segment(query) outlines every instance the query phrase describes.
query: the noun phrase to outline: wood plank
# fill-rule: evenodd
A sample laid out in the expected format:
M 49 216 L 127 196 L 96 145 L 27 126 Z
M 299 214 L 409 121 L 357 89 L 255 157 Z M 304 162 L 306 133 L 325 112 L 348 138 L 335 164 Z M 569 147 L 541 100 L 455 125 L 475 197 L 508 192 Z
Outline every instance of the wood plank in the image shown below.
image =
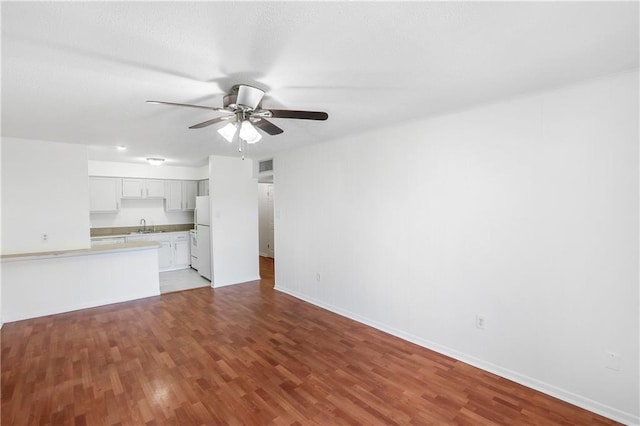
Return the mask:
M 1 419 L 3 425 L 69 424 L 86 425 L 115 424 L 336 424 L 546 424 L 617 424 L 607 419 L 476 368 L 334 314 L 273 290 L 273 261 L 261 257 L 261 281 L 216 289 L 202 288 L 129 302 L 7 324 L 1 330 Z

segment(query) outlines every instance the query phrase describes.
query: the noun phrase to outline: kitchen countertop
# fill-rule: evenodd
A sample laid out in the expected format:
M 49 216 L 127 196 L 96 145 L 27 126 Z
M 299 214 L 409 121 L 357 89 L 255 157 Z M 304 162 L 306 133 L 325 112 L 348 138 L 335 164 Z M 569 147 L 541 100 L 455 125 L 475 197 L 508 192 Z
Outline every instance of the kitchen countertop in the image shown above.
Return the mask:
M 0 259 L 3 263 L 30 260 L 36 260 L 52 258 L 70 257 L 77 256 L 94 255 L 108 253 L 157 249 L 161 247 L 159 243 L 151 241 L 142 241 L 140 242 L 135 242 L 115 244 L 107 244 L 84 249 L 66 250 L 42 252 L 30 253 L 21 253 L 1 255 Z
M 96 236 L 92 236 L 90 240 L 97 240 L 115 238 L 134 237 L 138 236 L 167 235 L 175 234 L 188 233 L 190 230 L 185 230 L 183 231 L 173 231 L 169 232 L 165 231 L 160 232 L 142 233 L 134 232 L 130 233 L 118 234 L 108 235 Z
M 139 224 L 134 226 L 122 227 L 112 227 L 90 228 L 90 237 L 113 237 L 126 235 L 132 232 L 135 233 L 142 228 Z M 146 228 L 152 228 L 158 231 L 163 231 L 163 233 L 184 231 L 188 231 L 196 226 L 192 223 L 188 223 L 184 224 L 158 225 L 151 225 Z

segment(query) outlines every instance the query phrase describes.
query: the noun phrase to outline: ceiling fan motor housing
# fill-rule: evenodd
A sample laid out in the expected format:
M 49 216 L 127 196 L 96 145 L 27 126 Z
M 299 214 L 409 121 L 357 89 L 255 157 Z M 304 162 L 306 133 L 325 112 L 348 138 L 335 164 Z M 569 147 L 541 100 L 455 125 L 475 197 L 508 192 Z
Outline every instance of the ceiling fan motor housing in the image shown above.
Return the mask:
M 265 92 L 262 90 L 251 86 L 243 85 L 239 85 L 237 91 L 236 98 L 234 103 L 240 107 L 243 108 L 254 110 L 258 107 L 263 97 Z M 232 93 L 236 91 L 233 89 Z M 233 96 L 232 94 L 227 96 Z

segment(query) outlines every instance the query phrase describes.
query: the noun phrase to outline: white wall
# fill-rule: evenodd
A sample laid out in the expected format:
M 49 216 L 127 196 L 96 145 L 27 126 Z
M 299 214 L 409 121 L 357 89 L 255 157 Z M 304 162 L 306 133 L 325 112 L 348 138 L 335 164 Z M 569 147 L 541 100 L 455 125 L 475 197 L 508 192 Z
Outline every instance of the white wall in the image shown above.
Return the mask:
M 258 190 L 257 181 L 252 175 L 252 161 L 238 158 L 211 156 L 209 160 L 210 174 L 210 186 L 213 274 L 212 286 L 217 287 L 245 282 L 259 279 L 258 230 Z
M 638 75 L 636 71 L 340 140 L 276 155 L 276 288 L 329 309 L 627 423 L 639 423 L 639 224 Z M 607 351 L 621 355 L 619 372 L 605 368 Z M 485 330 L 475 328 L 477 314 L 486 317 Z
M 87 175 L 87 148 L 79 145 L 10 138 L 2 138 L 1 144 L 2 154 L 2 253 L 7 254 L 85 248 L 89 247 L 89 199 Z M 47 234 L 48 240 L 42 242 L 41 234 Z
M 146 220 L 148 226 L 156 225 L 185 224 L 193 223 L 193 212 L 165 211 L 163 200 L 131 200 L 123 199 L 121 203 L 121 210 L 116 213 L 94 213 L 90 214 L 91 227 L 95 228 L 112 227 L 126 227 L 139 225 L 142 218 Z M 158 166 L 118 162 L 94 161 L 88 161 L 88 176 L 125 177 L 176 180 L 200 180 L 208 178 L 208 166 L 198 167 L 182 167 L 162 165 Z

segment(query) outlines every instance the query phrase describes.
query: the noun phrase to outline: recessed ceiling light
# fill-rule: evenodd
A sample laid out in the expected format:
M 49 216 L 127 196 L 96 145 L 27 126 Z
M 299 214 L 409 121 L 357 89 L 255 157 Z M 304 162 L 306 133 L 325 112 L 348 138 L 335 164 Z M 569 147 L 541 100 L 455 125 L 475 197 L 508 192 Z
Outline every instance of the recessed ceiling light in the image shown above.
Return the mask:
M 150 165 L 158 166 L 162 164 L 166 160 L 163 158 L 146 158 L 146 159 Z
M 126 151 L 127 149 L 127 147 L 122 145 L 118 145 L 117 147 L 116 145 L 116 149 L 120 151 Z

